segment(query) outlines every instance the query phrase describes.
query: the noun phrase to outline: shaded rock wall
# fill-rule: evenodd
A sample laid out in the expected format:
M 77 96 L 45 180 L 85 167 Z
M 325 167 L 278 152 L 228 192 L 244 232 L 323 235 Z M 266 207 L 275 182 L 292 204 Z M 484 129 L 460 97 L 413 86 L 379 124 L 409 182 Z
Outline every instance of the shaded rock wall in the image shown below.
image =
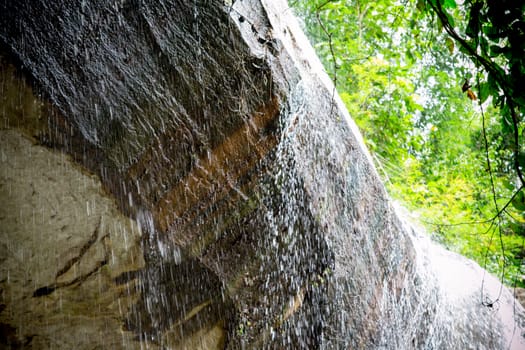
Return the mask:
M 5 248 L 20 257 L 17 284 L 11 279 L 12 267 L 2 270 L 3 305 L 0 320 L 7 331 L 3 341 L 13 345 L 32 345 L 36 347 L 83 348 L 89 343 L 101 346 L 193 347 L 200 342 L 203 347 L 300 348 L 362 346 L 380 341 L 384 306 L 396 303 L 412 267 L 410 246 L 388 204 L 385 193 L 351 122 L 337 103 L 316 58 L 283 2 L 237 1 L 234 5 L 213 1 L 124 1 L 108 3 L 21 1 L 0 4 L 0 38 L 3 49 L 2 99 L 7 103 L 2 113 L 2 150 L 8 157 L 2 171 L 2 200 L 13 203 L 2 217 Z M 5 291 L 23 287 L 24 301 Z M 107 323 L 94 322 L 92 312 L 106 315 Z M 33 199 L 30 183 L 40 184 L 36 190 L 40 197 Z M 17 222 L 18 214 L 27 208 L 27 219 Z M 29 151 L 43 155 L 38 162 L 28 155 Z M 18 259 L 8 257 L 9 267 Z M 7 190 L 19 182 L 17 191 Z M 63 163 L 53 165 L 57 156 Z M 46 308 L 52 302 L 58 309 Z
M 1 152 L 0 192 L 3 205 L 0 214 L 2 259 L 0 324 L 3 343 L 12 347 L 59 348 L 346 348 L 420 348 L 436 306 L 426 305 L 418 291 L 413 248 L 390 204 L 358 133 L 284 1 L 178 1 L 54 2 L 24 0 L 0 3 L 0 41 L 2 49 L 1 110 Z

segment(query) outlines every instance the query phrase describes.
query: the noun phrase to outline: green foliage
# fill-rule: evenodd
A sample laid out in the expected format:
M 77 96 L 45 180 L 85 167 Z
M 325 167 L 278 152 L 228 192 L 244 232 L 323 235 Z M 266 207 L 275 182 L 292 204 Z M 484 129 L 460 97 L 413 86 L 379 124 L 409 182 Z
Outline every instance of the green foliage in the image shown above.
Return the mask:
M 520 278 L 525 251 L 523 239 L 525 235 L 525 192 L 521 171 L 525 162 L 525 150 L 520 138 L 525 136 L 523 117 L 525 98 L 518 85 L 525 78 L 524 53 L 525 38 L 524 5 L 507 4 L 508 10 L 495 1 L 466 0 L 462 5 L 453 0 L 380 0 L 372 2 L 360 0 L 311 0 L 293 3 L 304 19 L 306 28 L 317 51 L 335 82 L 340 95 L 359 126 L 393 197 L 400 199 L 421 218 L 435 238 L 447 246 L 475 260 L 510 283 L 524 284 Z
M 441 1 L 429 0 L 426 9 L 439 18 L 447 34 L 459 44 L 461 49 L 472 62 L 479 68 L 476 83 L 481 103 L 491 98 L 494 106 L 498 108 L 501 123 L 500 158 L 508 158 L 510 168 L 505 170 L 518 179 L 514 190 L 518 191 L 525 186 L 525 179 L 522 173 L 525 165 L 524 149 L 521 134 L 524 128 L 523 123 L 525 107 L 525 96 L 522 92 L 522 83 L 525 76 L 525 3 L 470 0 L 465 1 L 463 5 L 463 12 L 468 18 L 460 28 L 455 28 L 454 15 L 459 16 L 458 11 L 450 11 Z

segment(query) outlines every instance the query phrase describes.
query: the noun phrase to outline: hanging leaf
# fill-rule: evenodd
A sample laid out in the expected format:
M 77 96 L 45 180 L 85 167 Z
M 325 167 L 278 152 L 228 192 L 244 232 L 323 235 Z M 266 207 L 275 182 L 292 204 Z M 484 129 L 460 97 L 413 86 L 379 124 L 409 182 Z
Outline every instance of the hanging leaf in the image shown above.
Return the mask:
M 449 37 L 447 37 L 445 43 L 448 50 L 451 55 L 454 53 L 454 41 Z
M 514 198 L 511 203 L 516 209 L 521 211 L 525 211 L 525 191 L 522 189 Z
M 507 104 L 504 104 L 501 108 L 501 119 L 502 133 L 505 134 L 511 135 L 513 132 L 513 123 L 509 108 Z
M 428 8 L 426 8 L 426 4 L 425 0 L 418 0 L 416 5 L 418 10 L 420 11 L 424 11 Z
M 410 49 L 405 52 L 405 53 L 407 60 L 412 63 L 413 62 L 415 62 L 415 58 L 411 50 Z
M 474 92 L 470 89 L 467 90 L 467 95 L 469 99 L 473 101 L 477 100 L 477 98 Z
M 471 38 L 475 38 L 478 36 L 479 30 L 479 18 L 481 7 L 483 5 L 475 4 L 471 7 L 471 9 L 469 15 L 469 19 L 465 32 L 465 34 Z
M 471 86 L 468 79 L 466 79 L 462 86 L 462 88 L 461 88 L 463 93 L 470 89 Z
M 487 54 L 489 46 L 488 42 L 486 38 L 482 36 L 480 36 L 479 39 L 480 47 L 482 51 L 484 54 L 485 55 Z
M 445 0 L 442 5 L 444 9 L 449 8 L 456 8 L 457 6 L 455 0 Z
M 515 188 L 514 184 L 510 181 L 508 179 L 504 179 L 502 182 L 503 186 L 509 190 L 512 190 L 512 192 Z
M 492 93 L 491 88 L 488 82 L 484 82 L 482 83 L 481 83 L 478 90 L 479 92 L 479 98 L 482 104 L 483 103 L 486 101 L 486 100 L 491 94 Z

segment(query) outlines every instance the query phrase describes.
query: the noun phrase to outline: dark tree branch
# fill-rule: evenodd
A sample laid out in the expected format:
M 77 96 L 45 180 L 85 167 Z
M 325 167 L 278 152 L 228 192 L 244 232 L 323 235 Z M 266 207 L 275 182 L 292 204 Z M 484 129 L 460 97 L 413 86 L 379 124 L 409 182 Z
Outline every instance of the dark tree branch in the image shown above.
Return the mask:
M 513 126 L 513 144 L 514 167 L 522 187 L 525 186 L 525 178 L 523 174 L 519 160 L 519 152 L 520 148 L 519 137 L 519 122 L 513 102 L 512 93 L 513 89 L 509 85 L 506 79 L 502 74 L 502 70 L 498 65 L 479 54 L 476 50 L 477 47 L 473 47 L 454 30 L 448 19 L 445 11 L 442 7 L 439 1 L 428 1 L 428 3 L 433 10 L 437 15 L 447 33 L 455 40 L 474 58 L 477 63 L 482 65 L 488 73 L 493 75 L 501 88 L 506 99 L 510 110 Z

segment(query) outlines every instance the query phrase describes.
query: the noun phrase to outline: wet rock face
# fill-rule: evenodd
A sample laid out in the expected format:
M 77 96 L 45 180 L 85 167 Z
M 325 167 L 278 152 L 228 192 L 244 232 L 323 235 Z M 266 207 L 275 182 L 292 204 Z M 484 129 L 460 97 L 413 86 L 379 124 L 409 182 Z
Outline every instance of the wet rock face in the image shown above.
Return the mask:
M 377 344 L 385 337 L 381 324 L 393 320 L 392 309 L 411 300 L 413 290 L 403 291 L 412 282 L 412 249 L 388 203 L 387 197 L 352 123 L 321 72 L 320 65 L 284 2 L 248 0 L 230 2 L 208 1 L 180 1 L 54 2 L 30 0 L 0 3 L 0 41 L 2 45 L 1 114 L 1 200 L 12 205 L 0 208 L 2 262 L 0 324 L 3 344 L 49 348 L 233 348 L 353 348 Z
M 124 348 L 127 342 L 132 342 L 133 336 L 131 332 L 122 332 L 118 318 L 129 310 L 137 297 L 134 279 L 117 286 L 113 281 L 119 274 L 142 269 L 144 262 L 140 248 L 140 231 L 135 223 L 121 214 L 114 202 L 103 190 L 97 178 L 82 171 L 67 156 L 37 145 L 19 132 L 12 130 L 0 130 L 0 196 L 2 203 L 0 210 L 0 305 L 1 344 L 14 348 L 22 347 L 43 348 L 81 348 L 91 346 L 95 336 L 109 347 Z M 69 336 L 62 336 L 65 331 Z
M 501 348 L 523 349 L 523 309 L 513 303 L 513 296 L 493 279 L 482 290 L 499 296 L 502 312 L 480 309 L 478 284 L 486 272 L 439 250 L 422 248 L 420 240 L 410 238 L 393 210 L 357 130 L 285 3 L 277 0 L 202 1 L 150 0 L 48 2 L 23 0 L 0 3 L 0 344 L 2 348 L 69 349 L 111 348 L 116 349 L 314 349 L 398 348 L 402 349 Z M 469 280 L 461 298 L 450 288 Z

